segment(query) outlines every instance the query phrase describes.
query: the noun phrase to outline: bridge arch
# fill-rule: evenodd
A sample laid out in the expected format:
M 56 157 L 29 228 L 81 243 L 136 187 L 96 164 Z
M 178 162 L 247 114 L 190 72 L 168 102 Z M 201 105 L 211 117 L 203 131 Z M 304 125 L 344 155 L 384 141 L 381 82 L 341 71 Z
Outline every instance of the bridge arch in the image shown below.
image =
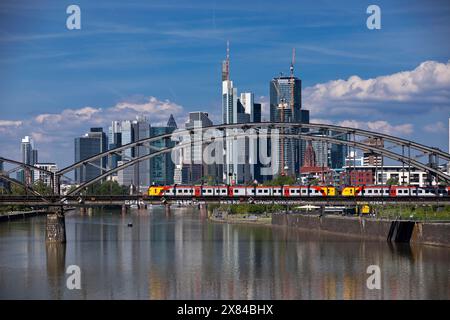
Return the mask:
M 324 124 L 307 124 L 297 123 L 275 122 L 262 122 L 260 123 L 251 123 L 229 124 L 216 125 L 203 127 L 196 129 L 204 131 L 214 129 L 221 130 L 241 128 L 265 128 L 274 129 L 281 128 L 310 129 L 336 131 L 346 134 L 357 134 L 369 138 L 377 138 L 386 140 L 395 144 L 413 149 L 426 154 L 435 155 L 447 161 L 450 161 L 450 154 L 447 153 L 437 148 L 430 147 L 408 140 L 389 135 L 361 129 Z M 172 137 L 173 133 L 169 133 L 143 139 L 103 152 L 80 161 L 66 167 L 58 171 L 55 175 L 61 176 L 81 166 L 110 155 L 115 154 L 124 150 L 139 146 L 163 139 L 168 139 Z M 176 132 L 179 134 L 193 133 L 195 129 L 184 129 Z M 379 148 L 376 150 L 380 151 L 383 149 Z
M 308 133 L 301 132 L 294 134 L 279 133 L 279 137 L 312 141 L 322 141 L 340 145 L 352 146 L 365 151 L 376 153 L 396 161 L 398 161 L 434 174 L 448 183 L 450 182 L 450 176 L 445 174 L 438 170 L 430 167 L 406 156 L 381 148 L 356 141 L 338 139 L 334 137 L 310 135 Z M 183 143 L 161 149 L 155 152 L 138 157 L 124 163 L 116 168 L 110 169 L 97 177 L 86 182 L 70 192 L 68 196 L 77 194 L 87 187 L 111 175 L 128 167 L 168 152 L 189 147 L 192 143 Z M 117 149 L 124 150 L 131 147 L 137 146 L 160 139 L 167 138 L 173 134 L 166 134 L 150 138 L 146 138 L 109 151 L 115 153 Z M 110 152 L 105 152 L 100 154 L 87 159 L 83 162 L 89 161 L 92 158 L 95 160 L 105 156 Z M 78 164 L 74 164 L 61 170 L 61 174 L 67 173 L 68 168 L 76 168 Z M 219 139 L 223 140 L 234 136 L 229 136 L 225 137 L 215 137 L 216 142 Z M 202 140 L 202 144 L 212 143 L 211 142 Z M 185 130 L 180 132 L 189 132 L 193 130 Z M 253 136 L 246 133 L 245 137 Z M 446 154 L 446 155 L 450 160 L 450 155 Z M 210 129 L 214 127 L 204 127 Z M 242 128 L 242 124 L 239 126 Z M 233 126 L 235 129 L 237 126 Z

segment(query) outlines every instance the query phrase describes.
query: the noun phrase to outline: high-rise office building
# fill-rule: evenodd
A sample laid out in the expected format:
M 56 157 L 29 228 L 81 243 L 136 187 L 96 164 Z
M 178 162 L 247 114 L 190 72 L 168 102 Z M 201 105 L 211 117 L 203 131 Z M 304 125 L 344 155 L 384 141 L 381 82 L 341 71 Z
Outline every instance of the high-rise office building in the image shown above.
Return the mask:
M 21 141 L 21 148 L 22 162 L 26 164 L 33 165 L 38 162 L 38 151 L 35 147 L 33 139 L 29 136 L 25 136 Z M 25 171 L 21 169 L 17 171 L 16 178 L 23 183 L 27 182 L 29 184 L 33 183 L 33 172 L 26 170 Z
M 170 151 L 169 152 L 150 158 L 150 184 L 155 185 L 168 185 L 174 183 L 174 173 L 175 165 L 172 160 Z M 177 126 L 172 114 L 169 118 L 166 127 L 155 127 L 151 126 L 149 135 L 152 137 L 165 134 L 169 134 L 176 130 Z M 175 146 L 175 142 L 168 139 L 160 139 L 149 144 L 155 148 L 151 150 L 150 153 L 155 152 L 159 149 L 162 149 Z
M 301 94 L 301 80 L 293 76 L 280 76 L 271 80 L 270 85 L 270 120 L 273 122 L 309 123 L 309 111 L 302 109 Z M 278 174 L 298 175 L 301 166 L 303 161 L 306 144 L 304 140 L 285 138 L 281 137 L 278 143 L 278 161 L 277 170 Z M 294 134 L 298 133 L 298 129 L 284 129 L 284 134 Z M 307 131 L 307 129 L 302 129 L 302 131 Z
M 197 136 L 197 132 L 191 137 L 192 141 L 191 140 L 192 145 L 181 149 L 179 153 L 180 154 L 177 173 L 177 179 L 181 179 L 181 183 L 185 184 L 200 183 L 202 179 L 206 178 L 208 176 L 215 177 L 221 177 L 223 168 L 222 164 L 212 163 L 213 164 L 208 163 L 204 157 L 204 152 L 207 145 L 202 143 L 203 141 L 198 141 L 195 139 L 199 138 L 203 139 L 205 134 Z M 185 129 L 197 129 L 212 126 L 213 122 L 209 118 L 208 112 L 190 112 L 188 120 L 185 124 Z
M 21 141 L 21 146 L 22 162 L 26 164 L 33 165 L 38 162 L 38 152 L 35 148 L 33 139 L 29 136 L 25 136 Z
M 43 172 L 38 170 L 34 170 L 34 181 L 38 181 L 38 180 L 42 181 L 45 185 L 49 186 L 53 186 L 52 185 L 51 177 L 47 174 L 43 173 Z M 34 166 L 54 173 L 58 171 L 58 169 L 56 163 L 36 163 Z
M 333 169 L 337 169 L 342 168 L 345 164 L 345 157 L 347 148 L 343 145 L 339 144 L 333 144 L 328 142 L 322 141 L 312 141 L 312 145 L 314 149 L 316 156 L 316 161 L 318 166 L 323 166 L 328 167 Z M 332 136 L 336 139 L 342 140 L 345 139 L 343 135 L 341 135 L 337 132 L 329 131 L 329 136 Z M 326 137 L 327 135 L 321 131 L 317 133 L 312 133 L 311 135 L 322 137 Z
M 373 152 L 364 152 L 363 154 L 364 160 L 363 162 L 364 166 L 382 166 L 383 162 L 383 158 L 382 155 L 377 154 Z M 368 144 L 367 145 L 380 148 L 384 147 L 384 143 L 383 139 L 379 138 L 369 138 L 365 140 L 364 139 L 363 143 Z
M 74 142 L 75 144 L 75 163 L 80 161 L 107 150 L 107 138 L 102 128 L 91 128 L 90 131 L 83 136 L 75 138 Z M 107 162 L 107 157 L 104 157 L 93 162 L 94 165 L 87 165 L 75 169 L 75 181 L 78 183 L 83 183 L 97 177 L 103 173 L 103 168 L 106 168 Z
M 119 121 L 112 121 L 111 125 L 108 129 L 108 150 L 114 149 L 121 146 L 122 144 L 122 135 L 121 122 Z M 116 168 L 117 166 L 117 162 L 121 160 L 121 156 L 118 154 L 113 154 L 112 156 L 111 154 L 109 166 L 112 168 Z
M 144 188 L 148 187 L 150 183 L 150 159 L 138 162 L 134 167 L 135 171 L 134 179 L 136 186 Z M 137 116 L 135 121 L 132 122 L 132 125 L 134 137 L 134 141 L 137 141 L 146 138 L 150 137 L 150 125 L 146 117 L 142 116 Z M 134 148 L 134 156 L 137 157 L 143 156 L 149 153 L 148 147 L 144 146 L 139 146 Z
M 238 98 L 238 90 L 233 86 L 233 82 L 230 80 L 229 67 L 229 48 L 227 45 L 227 57 L 222 66 L 222 112 L 224 124 L 232 124 L 254 122 L 261 122 L 261 105 L 254 102 L 254 97 L 253 93 L 247 92 L 242 93 Z M 236 184 L 247 183 L 255 178 L 255 172 L 250 164 L 249 138 L 242 134 L 235 137 L 227 137 L 224 144 L 225 148 L 225 163 L 223 167 L 223 181 L 228 184 Z M 229 135 L 238 134 L 239 129 L 233 129 Z

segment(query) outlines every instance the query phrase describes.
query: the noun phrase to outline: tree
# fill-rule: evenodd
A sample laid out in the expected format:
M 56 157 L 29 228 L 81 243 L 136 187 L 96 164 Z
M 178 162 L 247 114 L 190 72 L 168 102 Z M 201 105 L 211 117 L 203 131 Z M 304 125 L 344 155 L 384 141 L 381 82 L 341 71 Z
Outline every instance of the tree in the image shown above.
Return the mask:
M 386 184 L 390 186 L 394 185 L 398 185 L 399 183 L 399 179 L 397 178 L 389 178 L 386 183 Z
M 96 183 L 88 187 L 88 195 L 123 195 L 127 193 L 127 187 L 119 185 L 117 181 L 107 181 L 100 183 Z
M 291 176 L 283 175 L 279 175 L 274 179 L 270 181 L 265 182 L 264 185 L 269 186 L 292 185 L 294 185 L 296 181 L 295 177 Z
M 52 190 L 50 186 L 46 185 L 42 180 L 37 180 L 33 185 L 33 189 L 37 192 L 42 195 L 48 195 L 52 194 Z
M 16 184 L 11 184 L 11 194 L 14 195 L 25 195 L 26 193 L 24 187 L 20 186 Z

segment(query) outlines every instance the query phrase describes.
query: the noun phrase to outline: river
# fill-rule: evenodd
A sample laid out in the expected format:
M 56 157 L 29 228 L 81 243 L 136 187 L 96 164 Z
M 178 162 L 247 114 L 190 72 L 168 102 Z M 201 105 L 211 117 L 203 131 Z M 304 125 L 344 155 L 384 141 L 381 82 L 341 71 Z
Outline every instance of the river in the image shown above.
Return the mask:
M 45 216 L 0 223 L 0 299 L 450 299 L 450 248 L 419 245 L 391 245 L 383 241 L 371 241 L 280 227 L 228 224 L 207 221 L 201 218 L 197 210 L 186 208 L 173 208 L 170 215 L 166 215 L 162 207 L 154 207 L 148 210 L 135 210 L 123 217 L 118 210 L 105 210 L 83 215 L 76 210 L 66 214 L 67 244 L 45 244 Z M 69 265 L 79 265 L 81 273 L 81 289 L 69 290 L 66 286 L 66 270 Z M 366 282 L 369 275 L 366 268 L 370 265 L 380 266 L 380 289 L 368 289 Z

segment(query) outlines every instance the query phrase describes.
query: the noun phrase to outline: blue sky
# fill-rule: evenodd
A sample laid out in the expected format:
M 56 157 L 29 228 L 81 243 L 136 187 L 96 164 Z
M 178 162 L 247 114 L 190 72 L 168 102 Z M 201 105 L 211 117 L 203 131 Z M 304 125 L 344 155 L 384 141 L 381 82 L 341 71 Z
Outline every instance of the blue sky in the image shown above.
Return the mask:
M 450 4 L 446 1 L 231 1 L 1 1 L 0 6 L 0 152 L 19 159 L 20 137 L 32 134 L 41 153 L 41 161 L 57 161 L 60 167 L 73 162 L 73 138 L 85 132 L 93 125 L 105 125 L 114 117 L 130 117 L 140 113 L 147 114 L 152 123 L 162 123 L 172 111 L 180 125 L 185 121 L 187 111 L 207 110 L 217 122 L 220 111 L 220 67 L 225 55 L 226 41 L 231 43 L 231 77 L 240 91 L 252 91 L 259 100 L 266 103 L 270 79 L 282 72 L 288 73 L 292 47 L 296 48 L 296 74 L 303 80 L 304 104 L 316 121 L 346 124 L 384 131 L 448 150 L 448 118 L 450 114 L 450 55 Z M 382 30 L 366 29 L 366 9 L 371 3 L 381 7 Z M 67 30 L 66 25 L 66 7 L 75 3 L 81 7 L 81 30 Z M 397 80 L 409 83 L 409 91 L 391 90 Z

